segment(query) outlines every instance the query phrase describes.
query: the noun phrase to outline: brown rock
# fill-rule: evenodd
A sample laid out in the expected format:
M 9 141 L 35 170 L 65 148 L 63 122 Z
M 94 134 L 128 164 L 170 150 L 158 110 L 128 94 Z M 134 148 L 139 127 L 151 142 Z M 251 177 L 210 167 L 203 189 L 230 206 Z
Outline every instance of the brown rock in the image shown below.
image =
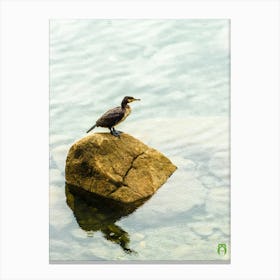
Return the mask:
M 150 196 L 154 194 L 159 187 L 164 184 L 176 169 L 169 159 L 156 150 L 149 147 L 140 141 L 127 134 L 123 133 L 120 138 L 115 137 L 108 133 L 95 133 L 87 136 L 74 143 L 70 149 L 66 161 L 66 168 L 65 173 L 67 183 L 73 185 L 80 187 L 92 193 L 124 203 L 131 203 Z

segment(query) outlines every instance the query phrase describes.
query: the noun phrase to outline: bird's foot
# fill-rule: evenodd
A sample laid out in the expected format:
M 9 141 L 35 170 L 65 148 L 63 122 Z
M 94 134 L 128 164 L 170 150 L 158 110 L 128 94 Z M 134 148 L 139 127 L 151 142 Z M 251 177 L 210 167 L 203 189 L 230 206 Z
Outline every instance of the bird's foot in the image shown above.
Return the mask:
M 124 133 L 122 131 L 118 131 L 113 127 L 111 130 L 111 134 L 117 137 L 120 137 L 120 134 Z
M 117 131 L 113 129 L 112 128 L 110 132 L 113 136 L 118 137 L 120 137 L 120 133 Z

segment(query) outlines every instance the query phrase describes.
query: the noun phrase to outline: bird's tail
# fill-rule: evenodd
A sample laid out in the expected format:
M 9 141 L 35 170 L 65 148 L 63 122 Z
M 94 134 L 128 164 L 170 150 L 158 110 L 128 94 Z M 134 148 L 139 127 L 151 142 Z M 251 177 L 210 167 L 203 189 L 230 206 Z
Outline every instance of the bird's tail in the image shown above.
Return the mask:
M 96 127 L 96 124 L 92 126 L 86 133 L 88 133 Z

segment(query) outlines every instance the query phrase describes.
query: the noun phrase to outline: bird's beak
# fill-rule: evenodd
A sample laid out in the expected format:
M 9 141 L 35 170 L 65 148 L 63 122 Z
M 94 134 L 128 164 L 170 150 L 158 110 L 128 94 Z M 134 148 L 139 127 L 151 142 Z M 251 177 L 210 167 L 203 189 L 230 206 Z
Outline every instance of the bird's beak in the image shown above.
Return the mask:
M 133 101 L 141 101 L 141 99 L 138 99 L 134 98 Z

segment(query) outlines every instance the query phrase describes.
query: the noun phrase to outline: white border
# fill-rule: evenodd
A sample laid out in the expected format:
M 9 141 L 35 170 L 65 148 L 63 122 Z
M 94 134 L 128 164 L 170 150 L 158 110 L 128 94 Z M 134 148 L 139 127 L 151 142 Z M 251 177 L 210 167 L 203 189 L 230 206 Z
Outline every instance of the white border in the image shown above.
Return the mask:
M 1 1 L 1 205 L 1 279 L 171 279 L 279 279 L 279 235 L 279 94 L 279 1 L 198 1 L 112 2 L 50 1 Z M 231 265 L 49 265 L 48 260 L 48 22 L 50 18 L 231 18 L 232 81 L 231 99 L 232 111 L 232 223 Z

